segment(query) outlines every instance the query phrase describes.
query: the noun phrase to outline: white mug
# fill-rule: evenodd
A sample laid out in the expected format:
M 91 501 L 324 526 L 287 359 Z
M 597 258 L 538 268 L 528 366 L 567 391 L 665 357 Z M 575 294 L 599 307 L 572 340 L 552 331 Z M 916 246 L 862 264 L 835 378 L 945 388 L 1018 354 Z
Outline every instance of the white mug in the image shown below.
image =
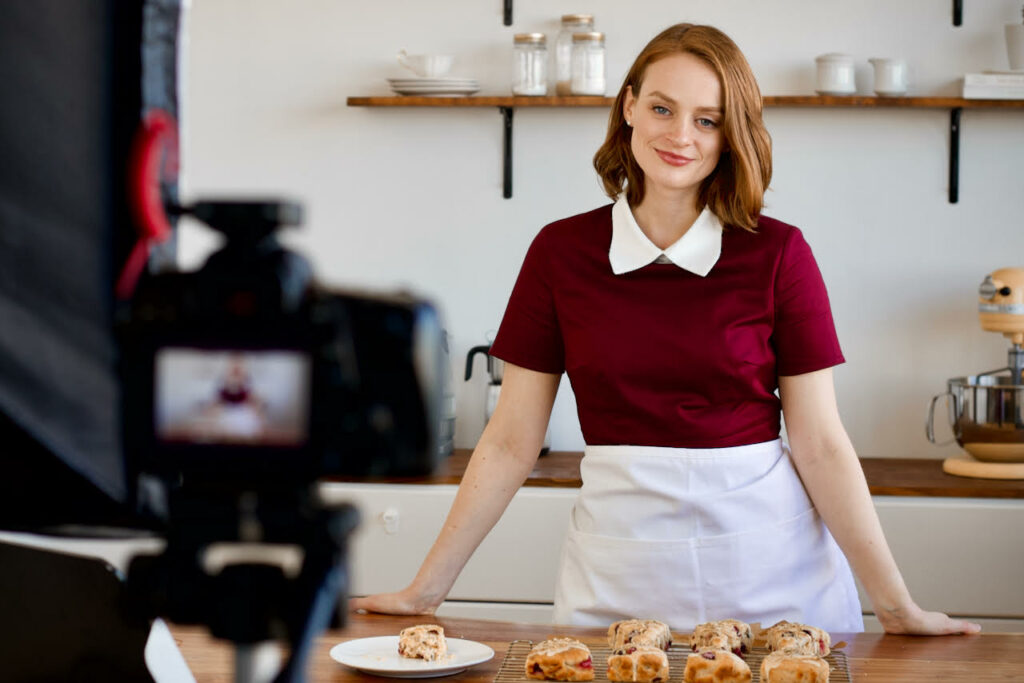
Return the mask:
M 450 55 L 410 55 L 403 49 L 399 51 L 397 59 L 400 64 L 422 78 L 438 78 L 447 74 L 455 58 Z
M 897 96 L 904 95 L 907 90 L 907 66 L 905 61 L 899 59 L 885 58 L 873 58 L 868 60 L 874 66 L 874 92 L 880 96 Z
M 1005 24 L 1005 32 L 1007 53 L 1010 69 L 1015 71 L 1024 70 L 1024 24 Z
M 837 53 L 830 53 L 816 57 L 817 73 L 816 90 L 820 95 L 848 95 L 856 92 L 854 61 L 853 56 Z

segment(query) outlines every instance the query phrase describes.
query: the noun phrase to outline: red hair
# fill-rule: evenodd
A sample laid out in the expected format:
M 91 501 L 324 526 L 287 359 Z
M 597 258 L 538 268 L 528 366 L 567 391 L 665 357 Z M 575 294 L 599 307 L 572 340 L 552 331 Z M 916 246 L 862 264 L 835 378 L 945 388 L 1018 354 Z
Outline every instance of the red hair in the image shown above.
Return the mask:
M 723 119 L 721 125 L 725 140 L 725 148 L 714 171 L 703 182 L 698 194 L 699 201 L 713 212 L 726 227 L 732 226 L 754 231 L 763 205 L 763 197 L 772 176 L 771 140 L 762 118 L 763 101 L 755 77 L 744 55 L 729 37 L 715 27 L 683 23 L 670 27 L 651 40 L 634 61 L 621 87 L 611 111 L 606 139 L 594 158 L 594 164 L 607 194 L 614 199 L 625 190 L 629 205 L 637 206 L 645 196 L 644 175 L 630 149 L 631 129 L 626 125 L 623 110 L 628 88 L 638 97 L 648 65 L 666 57 L 682 53 L 692 54 L 702 60 L 718 75 L 722 88 Z

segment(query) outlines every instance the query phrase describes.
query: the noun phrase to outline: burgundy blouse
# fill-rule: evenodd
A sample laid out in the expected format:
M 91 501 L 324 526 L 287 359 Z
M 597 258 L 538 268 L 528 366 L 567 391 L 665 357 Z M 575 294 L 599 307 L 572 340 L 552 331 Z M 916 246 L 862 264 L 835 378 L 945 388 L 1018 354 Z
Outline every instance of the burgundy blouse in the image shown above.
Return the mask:
M 729 447 L 768 441 L 779 437 L 781 402 L 775 394 L 779 376 L 798 375 L 843 363 L 825 286 L 811 250 L 798 228 L 762 216 L 756 234 L 735 228 L 724 231 L 720 259 L 705 278 L 670 264 L 655 264 L 614 276 L 608 258 L 612 229 L 610 205 L 545 226 L 529 248 L 490 354 L 509 362 L 536 371 L 568 374 L 576 399 L 583 436 L 588 445 L 631 445 L 703 448 Z

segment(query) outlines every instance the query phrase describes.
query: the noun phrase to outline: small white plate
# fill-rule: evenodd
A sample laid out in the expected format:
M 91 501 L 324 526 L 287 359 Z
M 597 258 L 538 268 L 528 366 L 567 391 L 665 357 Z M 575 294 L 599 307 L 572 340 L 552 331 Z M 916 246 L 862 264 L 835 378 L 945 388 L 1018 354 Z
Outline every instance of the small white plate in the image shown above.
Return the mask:
M 455 638 L 447 638 L 448 656 L 440 661 L 433 662 L 403 657 L 397 653 L 399 636 L 381 636 L 347 641 L 334 646 L 330 651 L 331 658 L 340 663 L 363 672 L 380 676 L 399 678 L 425 678 L 446 676 L 461 672 L 467 668 L 490 660 L 494 655 L 493 649 L 483 643 Z

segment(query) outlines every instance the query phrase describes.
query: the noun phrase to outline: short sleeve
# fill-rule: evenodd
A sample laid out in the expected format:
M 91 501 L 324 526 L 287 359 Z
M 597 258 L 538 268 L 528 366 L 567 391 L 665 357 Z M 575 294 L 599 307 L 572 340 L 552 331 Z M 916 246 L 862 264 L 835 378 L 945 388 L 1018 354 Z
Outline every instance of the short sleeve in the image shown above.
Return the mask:
M 775 323 L 773 339 L 777 360 L 777 375 L 782 376 L 798 375 L 834 366 L 844 362 L 836 331 L 826 288 L 810 247 L 799 229 L 793 228 L 783 248 L 774 284 Z
M 559 325 L 551 279 L 554 275 L 549 265 L 555 261 L 548 249 L 545 231 L 541 231 L 530 246 L 512 292 L 490 354 L 503 360 L 535 371 L 558 374 L 564 371 L 565 365 L 563 337 Z

